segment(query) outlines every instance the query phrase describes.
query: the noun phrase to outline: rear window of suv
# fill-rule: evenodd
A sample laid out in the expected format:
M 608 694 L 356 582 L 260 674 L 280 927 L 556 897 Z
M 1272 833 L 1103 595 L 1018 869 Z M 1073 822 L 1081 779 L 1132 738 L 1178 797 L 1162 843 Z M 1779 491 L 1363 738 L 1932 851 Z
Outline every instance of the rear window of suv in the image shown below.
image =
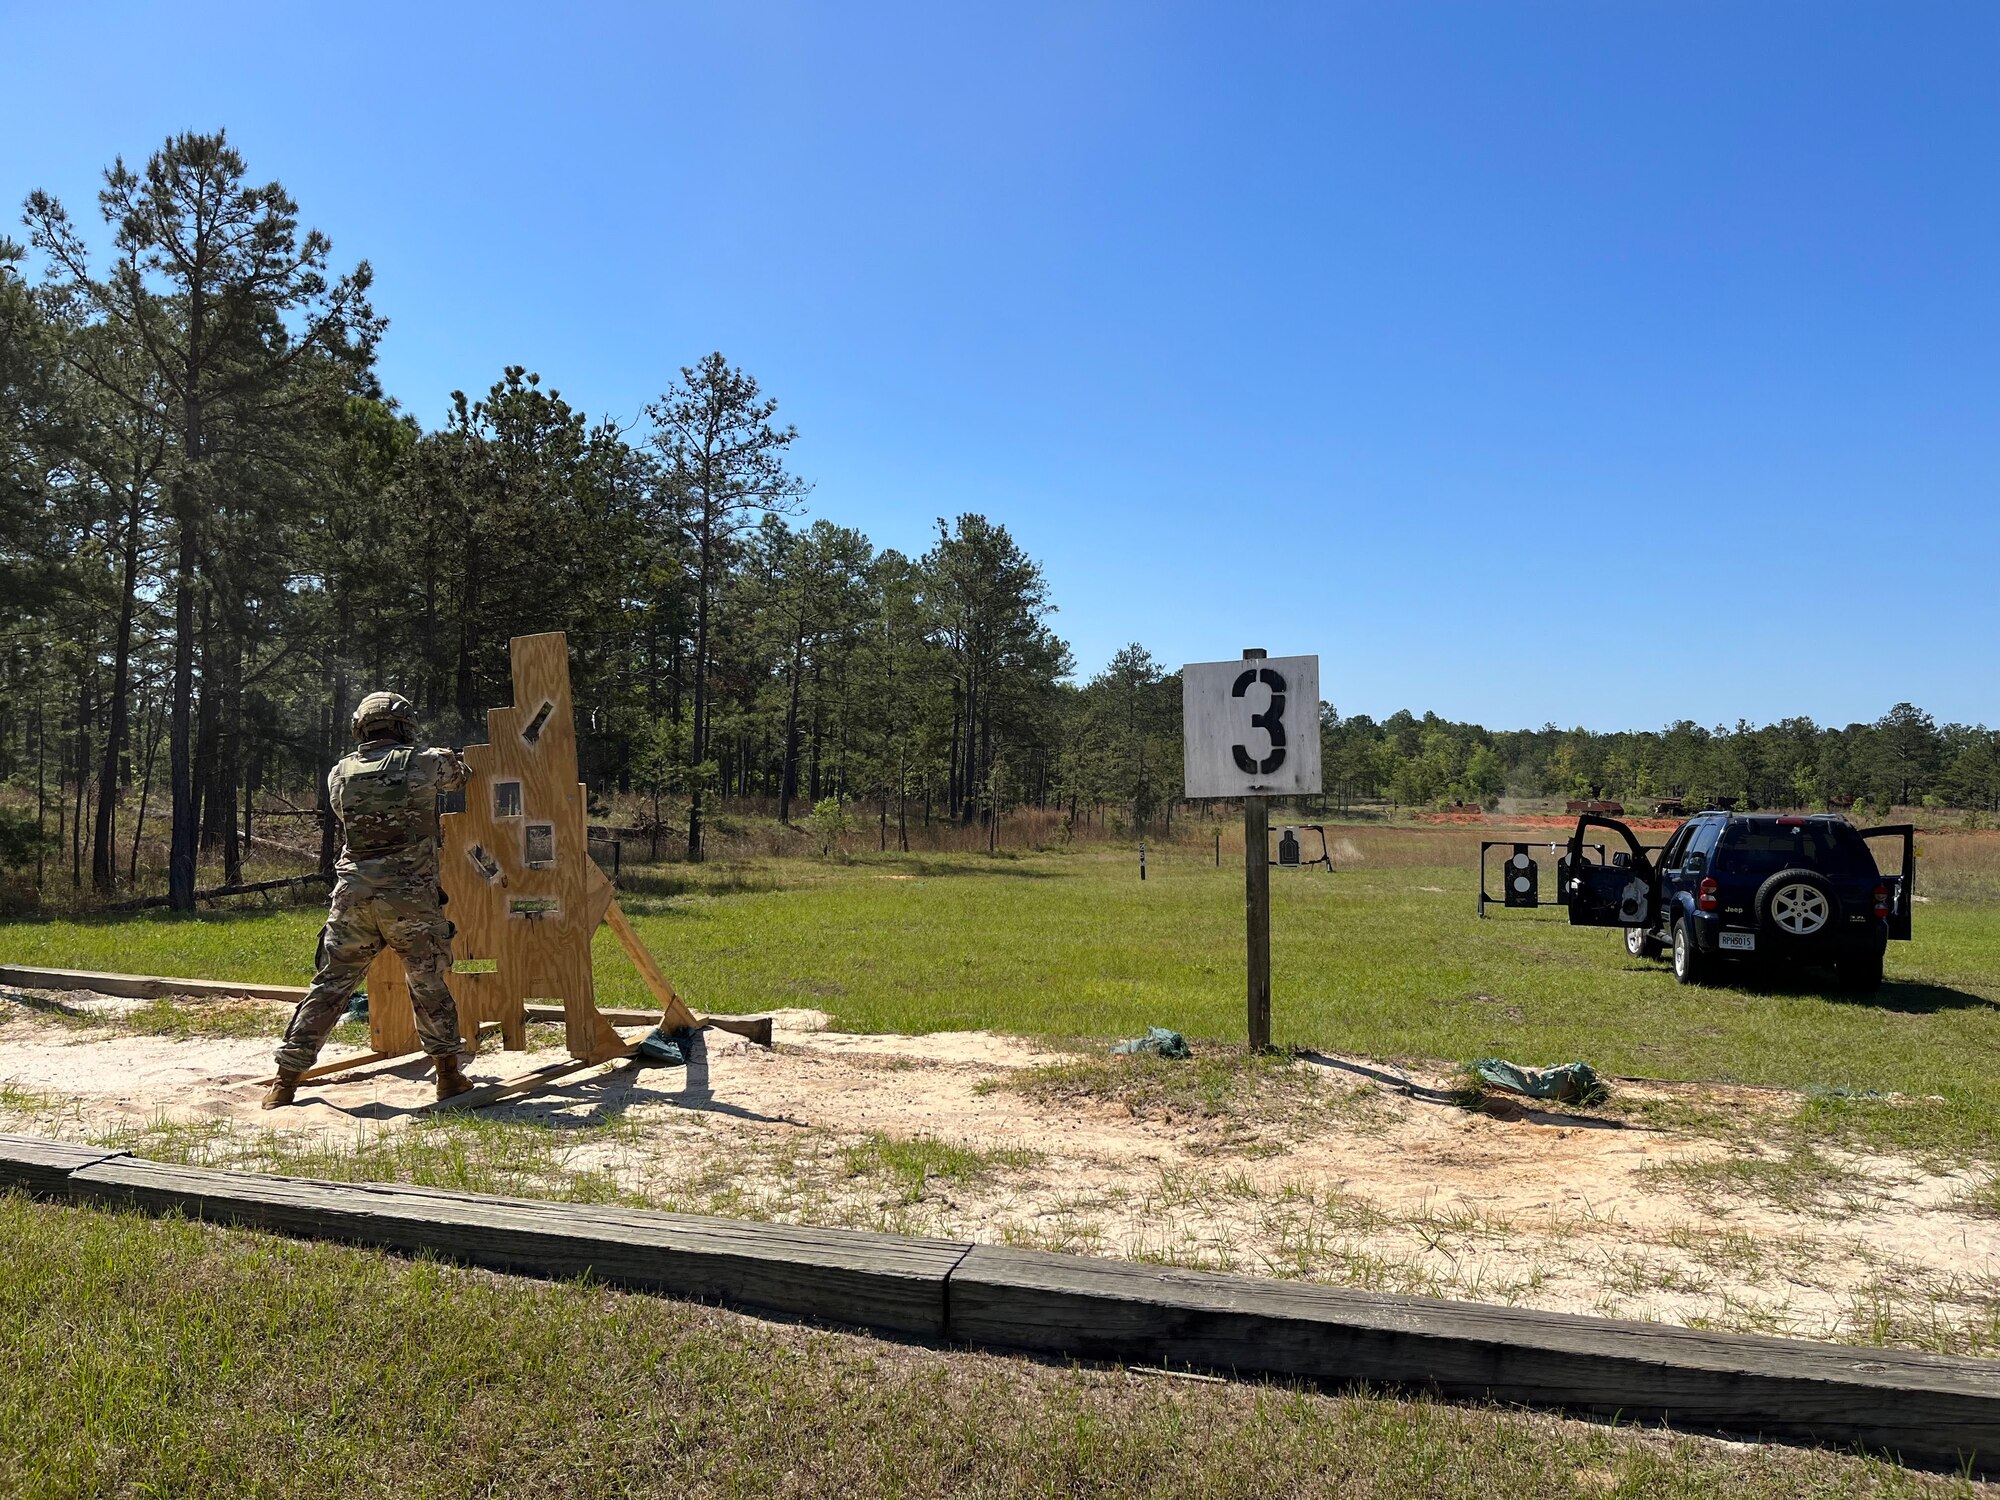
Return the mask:
M 1873 858 L 1857 831 L 1843 822 L 1804 822 L 1781 824 L 1774 820 L 1748 820 L 1730 823 L 1720 842 L 1718 860 L 1735 874 L 1764 877 L 1786 868 L 1807 868 L 1831 875 L 1876 875 Z

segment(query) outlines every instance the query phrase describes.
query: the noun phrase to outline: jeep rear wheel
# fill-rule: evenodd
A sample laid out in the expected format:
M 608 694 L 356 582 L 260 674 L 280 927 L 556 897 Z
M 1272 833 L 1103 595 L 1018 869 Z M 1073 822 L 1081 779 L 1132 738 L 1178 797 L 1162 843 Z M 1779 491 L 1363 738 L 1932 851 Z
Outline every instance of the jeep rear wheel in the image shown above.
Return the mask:
M 1759 926 L 1776 937 L 1793 941 L 1814 941 L 1835 928 L 1839 914 L 1838 903 L 1828 882 L 1816 872 L 1802 867 L 1778 871 L 1759 887 L 1753 906 Z
M 1673 924 L 1671 940 L 1672 969 L 1677 982 L 1684 985 L 1700 985 L 1707 982 L 1712 961 L 1702 952 L 1686 919 L 1677 915 Z

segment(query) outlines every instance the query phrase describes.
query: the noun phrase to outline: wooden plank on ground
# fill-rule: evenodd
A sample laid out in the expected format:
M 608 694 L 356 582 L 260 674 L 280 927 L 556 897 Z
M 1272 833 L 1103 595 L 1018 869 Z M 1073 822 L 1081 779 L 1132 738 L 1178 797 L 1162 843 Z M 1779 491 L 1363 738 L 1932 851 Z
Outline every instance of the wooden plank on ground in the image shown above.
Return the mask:
M 972 1249 L 951 1278 L 950 1336 L 973 1343 L 1082 1358 L 1425 1389 L 1452 1396 L 1560 1408 L 1794 1440 L 1866 1446 L 1921 1465 L 2000 1464 L 2000 1363 L 1907 1352 L 1735 1335 L 1478 1304 L 1383 1296 L 1258 1278 L 1209 1274 L 981 1245 Z
M 84 1200 L 441 1256 L 490 1268 L 554 1277 L 590 1276 L 604 1282 L 758 1310 L 936 1339 L 944 1335 L 947 1276 L 969 1247 L 963 1243 L 585 1205 L 552 1204 L 390 1185 L 343 1184 L 222 1172 L 122 1158 L 84 1168 L 69 1176 L 69 1192 Z
M 661 1018 L 659 1011 L 650 1009 L 604 1008 L 598 1013 L 613 1026 L 657 1025 Z M 541 1004 L 529 1004 L 524 1007 L 524 1014 L 527 1021 L 546 1022 L 562 1022 L 565 1018 L 565 1010 L 561 1005 Z
M 756 1017 L 724 1016 L 711 1015 L 700 1018 L 701 1027 L 715 1029 L 741 1036 L 761 1046 L 769 1047 L 773 1045 L 773 1018 L 768 1016 Z
M 338 1184 L 177 1167 L 112 1154 L 77 1164 L 91 1149 L 17 1140 L 0 1145 L 0 1170 L 31 1171 L 80 1199 L 453 1258 L 499 1270 L 570 1276 L 910 1335 L 1083 1358 L 1421 1389 L 1453 1396 L 1592 1412 L 1774 1438 L 1871 1447 L 1913 1464 L 1993 1471 L 2000 1448 L 2000 1368 L 1988 1361 L 1723 1334 L 1475 1304 L 1403 1298 L 934 1240 L 471 1195 L 397 1185 Z
M 306 995 L 305 987 L 251 984 L 242 982 L 55 969 L 16 965 L 0 965 L 0 984 L 47 990 L 83 990 L 122 998 L 149 999 L 175 995 L 210 997 L 244 997 L 296 1004 Z
M 124 998 L 147 999 L 179 994 L 203 997 L 243 997 L 296 1005 L 308 991 L 306 986 L 260 985 L 225 981 L 44 968 L 18 965 L 0 965 L 0 984 L 42 990 L 82 990 Z M 662 1019 L 659 1011 L 634 1008 L 601 1008 L 599 1014 L 613 1026 L 656 1025 Z M 561 1005 L 530 1004 L 525 1007 L 525 1020 L 545 1022 L 565 1020 L 565 1011 Z M 712 1024 L 747 1036 L 757 1020 L 709 1017 L 697 1019 L 698 1024 Z M 484 975 L 453 975 L 453 984 Z
M 38 1195 L 52 1195 L 66 1192 L 69 1178 L 74 1171 L 125 1154 L 108 1148 L 84 1146 L 26 1136 L 0 1135 L 0 1190 L 15 1189 Z
M 694 1017 L 697 1027 L 727 1031 L 766 1046 L 771 1045 L 773 1021 L 770 1016 L 711 1015 Z M 659 1013 L 647 1010 L 607 1008 L 598 1013 L 615 1026 L 654 1025 L 661 1020 Z M 564 1019 L 563 1007 L 548 1005 L 529 1005 L 524 1009 L 528 1021 L 560 1021 Z

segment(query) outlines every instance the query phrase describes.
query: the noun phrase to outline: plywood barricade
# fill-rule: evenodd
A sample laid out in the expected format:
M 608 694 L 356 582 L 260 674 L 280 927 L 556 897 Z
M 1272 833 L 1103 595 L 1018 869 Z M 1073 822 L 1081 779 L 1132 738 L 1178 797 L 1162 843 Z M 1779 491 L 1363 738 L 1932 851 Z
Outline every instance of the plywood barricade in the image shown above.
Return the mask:
M 474 1038 L 485 1023 L 498 1023 L 507 1050 L 525 1048 L 525 1006 L 531 1001 L 555 1001 L 562 1006 L 569 1053 L 579 1067 L 627 1056 L 636 1049 L 596 1009 L 591 958 L 592 937 L 606 918 L 661 1004 L 667 1030 L 699 1025 L 616 905 L 614 889 L 587 853 L 586 793 L 579 780 L 566 639 L 560 632 L 513 638 L 510 647 L 514 704 L 487 714 L 488 743 L 463 750 L 471 774 L 463 810 L 441 815 L 440 871 L 447 915 L 455 925 L 454 968 L 448 982 L 458 1008 L 461 1036 Z M 377 1056 L 403 1055 L 420 1049 L 402 960 L 385 948 L 367 973 L 371 1043 Z

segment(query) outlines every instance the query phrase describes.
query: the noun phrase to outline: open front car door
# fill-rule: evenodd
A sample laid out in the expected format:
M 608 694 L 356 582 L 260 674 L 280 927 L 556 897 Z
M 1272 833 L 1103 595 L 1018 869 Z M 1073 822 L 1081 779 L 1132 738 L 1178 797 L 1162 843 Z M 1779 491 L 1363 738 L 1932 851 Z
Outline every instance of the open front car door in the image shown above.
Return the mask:
M 1657 875 L 1644 847 L 1624 822 L 1594 814 L 1581 814 L 1569 841 L 1565 878 L 1570 925 L 1640 927 L 1651 924 L 1658 906 Z M 1628 850 L 1613 855 L 1609 863 L 1595 864 L 1584 859 L 1586 830 L 1593 825 L 1618 834 Z
M 1860 837 L 1866 842 L 1880 837 L 1901 839 L 1902 853 L 1900 873 L 1884 873 L 1884 882 L 1889 888 L 1887 916 L 1888 937 L 1893 940 L 1910 940 L 1912 936 L 1912 915 L 1916 853 L 1914 824 L 1880 826 L 1858 830 Z

